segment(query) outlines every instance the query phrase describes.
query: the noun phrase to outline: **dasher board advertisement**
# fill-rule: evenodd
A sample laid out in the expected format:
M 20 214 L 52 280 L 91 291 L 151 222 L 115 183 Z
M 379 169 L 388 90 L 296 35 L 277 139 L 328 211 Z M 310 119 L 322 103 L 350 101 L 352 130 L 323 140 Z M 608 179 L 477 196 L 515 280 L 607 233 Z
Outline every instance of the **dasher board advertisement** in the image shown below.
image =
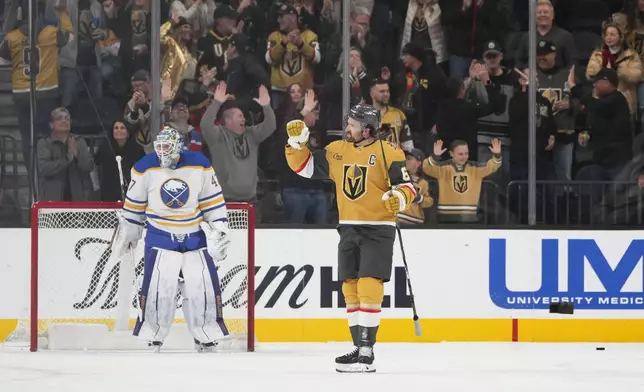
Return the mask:
M 644 260 L 643 231 L 448 230 L 403 230 L 402 234 L 418 311 L 426 333 L 421 339 L 413 336 L 409 295 L 398 241 L 395 246 L 392 280 L 385 285 L 382 334 L 389 341 L 490 340 L 564 341 L 573 340 L 644 341 Z M 255 260 L 255 309 L 257 336 L 260 341 L 311 341 L 348 340 L 348 330 L 340 283 L 337 278 L 337 231 L 329 229 L 258 229 L 256 233 Z M 49 267 L 44 267 L 51 285 L 47 299 L 49 316 L 82 318 L 104 313 L 115 305 L 110 265 L 98 268 L 103 241 L 112 234 L 98 230 L 79 230 L 54 238 L 48 253 Z M 0 295 L 8 300 L 0 304 L 0 338 L 3 324 L 27 317 L 29 293 L 30 231 L 22 229 L 5 229 L 0 236 L 0 245 L 6 252 L 0 261 Z M 241 295 L 233 295 L 244 286 L 243 267 L 235 268 L 239 250 L 232 250 L 230 263 L 221 266 L 226 272 L 222 276 L 225 301 L 224 315 L 234 317 L 246 306 Z M 571 301 L 576 306 L 574 315 L 553 315 L 547 310 L 552 302 Z M 88 292 L 92 280 L 95 291 Z

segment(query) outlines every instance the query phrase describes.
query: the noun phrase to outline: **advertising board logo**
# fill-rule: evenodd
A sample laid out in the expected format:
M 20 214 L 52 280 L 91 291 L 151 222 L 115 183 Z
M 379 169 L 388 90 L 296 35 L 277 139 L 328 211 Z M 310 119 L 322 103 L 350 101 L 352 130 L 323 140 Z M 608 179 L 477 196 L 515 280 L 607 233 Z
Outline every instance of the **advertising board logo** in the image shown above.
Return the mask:
M 342 308 L 346 307 L 342 293 L 342 282 L 337 279 L 337 272 L 333 267 L 307 264 L 295 266 L 287 263 L 278 265 L 264 266 L 256 266 L 253 272 L 255 276 L 255 305 L 267 309 L 275 308 L 297 310 L 305 307 L 325 309 Z M 93 270 L 88 271 L 83 286 L 78 288 L 78 295 L 83 299 L 70 305 L 76 310 L 113 309 L 117 306 L 120 264 L 118 258 L 112 257 L 108 240 L 95 237 L 82 237 L 75 243 L 74 252 L 76 259 L 82 263 L 92 263 Z M 227 263 L 224 268 L 218 267 L 224 313 L 226 309 L 242 309 L 248 307 L 248 267 L 244 264 Z M 410 308 L 411 304 L 407 289 L 404 267 L 395 267 L 392 276 L 393 294 L 384 296 L 382 308 Z M 143 259 L 139 258 L 134 273 L 136 286 L 132 294 L 131 308 L 136 308 L 137 291 L 142 280 L 143 268 Z M 81 255 L 88 247 L 95 256 L 90 259 Z M 180 290 L 177 294 L 177 309 L 182 307 L 182 296 Z
M 621 256 L 619 260 L 608 260 L 597 243 L 591 239 L 570 239 L 566 240 L 546 239 L 541 240 L 541 287 L 535 291 L 513 291 L 508 288 L 506 245 L 506 239 L 489 239 L 489 295 L 494 304 L 504 309 L 548 309 L 552 302 L 573 302 L 576 309 L 596 310 L 605 309 L 617 310 L 644 309 L 644 284 L 640 281 L 636 290 L 627 291 L 623 288 L 644 257 L 644 240 L 632 240 Z M 567 259 L 560 260 L 559 248 L 565 240 L 567 244 Z M 567 281 L 560 280 L 560 263 L 567 263 Z M 604 287 L 599 291 L 595 285 L 592 289 L 587 288 L 591 281 L 597 281 Z M 644 282 L 644 267 L 638 271 L 640 280 Z

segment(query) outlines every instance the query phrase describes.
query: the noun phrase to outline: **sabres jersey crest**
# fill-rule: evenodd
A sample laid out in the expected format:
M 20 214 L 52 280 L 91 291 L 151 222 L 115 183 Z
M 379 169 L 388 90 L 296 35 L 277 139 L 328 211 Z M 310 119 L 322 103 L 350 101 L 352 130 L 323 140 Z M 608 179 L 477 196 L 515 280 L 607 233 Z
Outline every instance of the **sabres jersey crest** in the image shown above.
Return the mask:
M 156 153 L 150 153 L 137 162 L 132 169 L 132 178 L 125 200 L 123 210 L 124 217 L 134 223 L 141 223 L 147 219 L 148 228 L 152 228 L 175 235 L 188 234 L 200 231 L 199 224 L 203 221 L 209 222 L 218 221 L 227 221 L 227 212 L 221 188 L 212 165 L 204 155 L 198 152 L 184 151 L 175 169 L 169 169 L 161 168 Z

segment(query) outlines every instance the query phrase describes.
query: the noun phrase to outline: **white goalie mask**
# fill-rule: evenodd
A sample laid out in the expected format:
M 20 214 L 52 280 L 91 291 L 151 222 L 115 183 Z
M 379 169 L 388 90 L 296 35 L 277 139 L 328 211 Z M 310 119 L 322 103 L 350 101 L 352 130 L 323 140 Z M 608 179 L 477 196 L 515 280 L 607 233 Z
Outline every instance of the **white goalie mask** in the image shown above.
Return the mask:
M 171 127 L 166 126 L 161 131 L 154 142 L 154 148 L 156 153 L 159 158 L 161 168 L 167 168 L 174 169 L 179 161 L 181 153 L 183 149 L 183 138 L 179 131 Z

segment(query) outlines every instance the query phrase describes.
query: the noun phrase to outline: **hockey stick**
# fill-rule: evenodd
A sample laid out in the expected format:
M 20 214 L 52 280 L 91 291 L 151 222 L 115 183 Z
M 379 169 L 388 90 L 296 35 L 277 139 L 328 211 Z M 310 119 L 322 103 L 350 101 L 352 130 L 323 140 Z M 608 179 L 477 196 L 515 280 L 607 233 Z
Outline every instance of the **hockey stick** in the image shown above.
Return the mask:
M 401 252 L 406 276 L 407 285 L 409 290 L 411 307 L 412 307 L 415 332 L 415 336 L 422 336 L 422 331 L 417 312 L 415 303 L 415 299 L 412 288 L 410 276 L 403 243 L 401 231 L 397 221 L 396 220 L 395 225 L 397 234 L 400 245 Z M 388 185 L 390 193 L 393 189 L 390 178 L 388 174 L 388 166 L 387 162 L 383 143 L 382 139 L 379 139 L 380 144 L 383 157 L 383 161 L 385 166 L 385 171 Z
M 128 252 L 132 259 L 130 264 L 120 259 L 119 268 L 119 274 L 118 297 L 119 311 L 115 325 L 115 329 L 124 331 L 129 329 L 130 304 L 132 297 L 132 288 L 134 281 L 134 275 L 136 266 L 136 262 L 134 253 L 134 249 L 130 248 Z M 125 201 L 125 192 L 124 188 L 125 184 L 122 166 L 122 157 L 119 155 L 115 157 L 117 165 L 119 176 L 121 193 L 123 201 Z M 141 318 L 141 311 L 138 299 L 135 302 L 139 318 Z M 119 229 L 119 224 L 117 220 L 117 225 L 114 231 L 111 244 Z M 138 290 L 135 286 L 136 291 L 138 297 Z

